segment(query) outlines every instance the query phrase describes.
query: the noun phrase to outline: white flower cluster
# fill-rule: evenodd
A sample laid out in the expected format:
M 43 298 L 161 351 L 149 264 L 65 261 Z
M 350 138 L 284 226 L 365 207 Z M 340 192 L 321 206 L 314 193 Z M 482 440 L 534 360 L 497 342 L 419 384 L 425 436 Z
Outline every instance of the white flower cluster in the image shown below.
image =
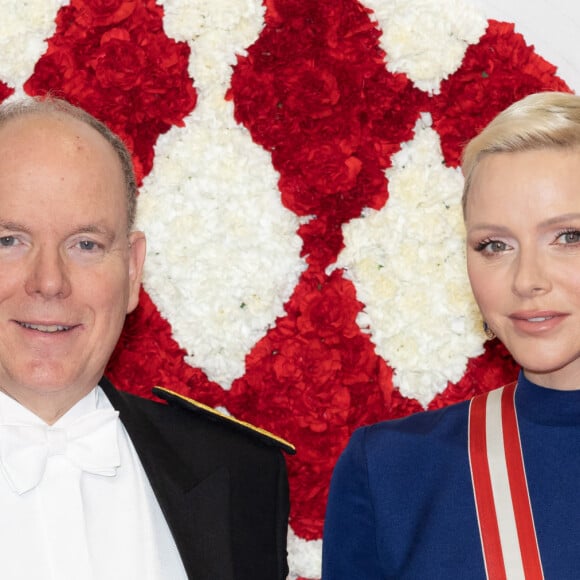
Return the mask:
M 141 193 L 138 223 L 148 236 L 149 251 L 144 283 L 148 292 L 172 328 L 175 339 L 188 353 L 187 361 L 205 371 L 209 378 L 228 389 L 234 379 L 244 374 L 246 355 L 278 317 L 284 314 L 284 304 L 289 298 L 306 263 L 299 257 L 302 242 L 297 234 L 298 218 L 282 206 L 277 186 L 278 174 L 273 170 L 270 155 L 254 143 L 245 129 L 234 122 L 232 104 L 223 100 L 231 79 L 233 57 L 256 39 L 263 24 L 263 11 L 260 2 L 191 2 L 165 1 L 167 34 L 179 40 L 188 40 L 192 51 L 190 70 L 200 99 L 194 111 L 187 119 L 185 128 L 174 128 L 158 140 L 153 171 L 145 180 Z
M 430 116 L 424 113 L 415 126 L 415 137 L 393 156 L 393 167 L 385 172 L 389 182 L 390 198 L 381 211 L 366 210 L 363 217 L 351 221 L 343 229 L 346 245 L 334 267 L 344 268 L 347 276 L 355 283 L 358 298 L 366 305 L 358 320 L 360 327 L 370 333 L 378 354 L 394 368 L 394 383 L 405 396 L 415 398 L 425 406 L 451 382 L 460 380 L 465 371 L 468 358 L 481 354 L 484 337 L 480 328 L 480 318 L 469 288 L 465 266 L 463 239 L 464 233 L 460 207 L 463 179 L 459 171 L 445 167 L 437 133 L 430 128 Z
M 468 0 L 375 0 L 365 0 L 365 5 L 372 9 L 383 32 L 381 40 L 382 48 L 387 52 L 387 68 L 392 72 L 404 72 L 418 88 L 430 93 L 438 93 L 441 81 L 456 71 L 460 66 L 468 45 L 476 42 L 485 32 L 487 22 L 483 15 Z
M 293 530 L 290 527 L 288 535 L 288 543 L 287 547 L 290 566 L 290 573 L 289 580 L 293 580 L 299 577 L 308 578 L 320 578 L 321 574 L 322 560 L 322 540 L 305 541 L 294 534 Z
M 16 90 L 12 98 L 23 96 L 22 84 L 32 75 L 35 65 L 46 49 L 46 40 L 52 36 L 55 30 L 55 18 L 60 7 L 67 3 L 67 0 L 25 0 L 19 1 L 6 0 L 0 2 L 2 18 L 0 41 L 0 79 Z
M 221 102 L 226 88 L 228 88 L 231 75 L 231 66 L 236 64 L 236 54 L 246 54 L 246 47 L 255 41 L 263 27 L 265 9 L 261 2 L 250 0 L 165 0 L 161 3 L 164 8 L 164 29 L 167 35 L 175 40 L 188 42 L 192 50 L 192 57 L 190 61 L 190 74 L 194 79 L 198 88 L 217 92 Z

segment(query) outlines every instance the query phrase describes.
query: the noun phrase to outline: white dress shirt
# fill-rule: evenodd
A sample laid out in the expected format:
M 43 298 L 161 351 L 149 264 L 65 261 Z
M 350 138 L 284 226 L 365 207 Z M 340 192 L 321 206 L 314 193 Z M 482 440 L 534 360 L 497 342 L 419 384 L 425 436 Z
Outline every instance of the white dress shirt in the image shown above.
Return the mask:
M 43 475 L 37 486 L 21 494 L 14 490 L 0 468 L 0 579 L 6 580 L 187 580 L 186 574 L 174 541 L 134 447 L 122 423 L 117 420 L 120 465 L 103 476 L 83 471 L 63 454 L 48 455 Z M 100 388 L 96 387 L 51 427 L 50 431 L 65 428 L 78 419 L 98 409 L 113 409 L 111 404 Z M 45 425 L 43 420 L 0 391 L 0 424 Z

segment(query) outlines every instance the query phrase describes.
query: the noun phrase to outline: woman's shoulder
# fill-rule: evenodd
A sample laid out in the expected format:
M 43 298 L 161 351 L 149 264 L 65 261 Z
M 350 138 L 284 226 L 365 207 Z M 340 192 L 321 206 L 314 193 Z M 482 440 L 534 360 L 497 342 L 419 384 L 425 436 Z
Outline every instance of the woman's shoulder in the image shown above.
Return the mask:
M 386 452 L 392 457 L 401 454 L 417 453 L 428 456 L 451 447 L 462 446 L 466 445 L 469 401 L 464 401 L 440 409 L 423 411 L 401 418 L 384 421 L 359 428 L 352 435 L 349 447 L 357 447 L 367 458 L 379 455 L 384 458 Z

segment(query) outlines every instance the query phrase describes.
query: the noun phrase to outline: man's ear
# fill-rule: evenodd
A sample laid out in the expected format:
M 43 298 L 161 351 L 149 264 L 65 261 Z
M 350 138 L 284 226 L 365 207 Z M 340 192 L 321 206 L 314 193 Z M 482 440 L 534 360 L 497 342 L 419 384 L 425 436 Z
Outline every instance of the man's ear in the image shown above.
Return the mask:
M 142 280 L 143 269 L 146 252 L 146 238 L 144 233 L 140 231 L 133 231 L 129 236 L 129 272 L 129 296 L 127 309 L 127 313 L 132 312 L 137 306 L 139 299 L 139 293 Z

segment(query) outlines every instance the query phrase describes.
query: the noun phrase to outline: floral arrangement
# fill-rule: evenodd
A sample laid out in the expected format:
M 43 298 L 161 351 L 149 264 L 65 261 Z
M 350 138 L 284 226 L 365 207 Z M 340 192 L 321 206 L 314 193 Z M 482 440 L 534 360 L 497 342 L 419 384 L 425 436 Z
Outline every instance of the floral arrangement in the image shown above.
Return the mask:
M 119 387 L 149 398 L 152 386 L 161 384 L 272 431 L 296 444 L 297 456 L 288 459 L 292 501 L 289 547 L 292 578 L 319 578 L 322 528 L 329 480 L 335 461 L 357 426 L 457 402 L 513 379 L 517 368 L 498 342 L 486 343 L 464 270 L 460 202 L 462 179 L 458 166 L 462 145 L 503 108 L 527 94 L 541 90 L 569 90 L 552 65 L 541 58 L 509 24 L 486 19 L 466 0 L 173 0 L 33 0 L 18 4 L 0 0 L 4 8 L 0 39 L 0 100 L 49 91 L 85 108 L 110 125 L 130 146 L 141 185 L 139 223 L 149 238 L 149 258 L 140 305 L 128 321 L 107 373 Z

